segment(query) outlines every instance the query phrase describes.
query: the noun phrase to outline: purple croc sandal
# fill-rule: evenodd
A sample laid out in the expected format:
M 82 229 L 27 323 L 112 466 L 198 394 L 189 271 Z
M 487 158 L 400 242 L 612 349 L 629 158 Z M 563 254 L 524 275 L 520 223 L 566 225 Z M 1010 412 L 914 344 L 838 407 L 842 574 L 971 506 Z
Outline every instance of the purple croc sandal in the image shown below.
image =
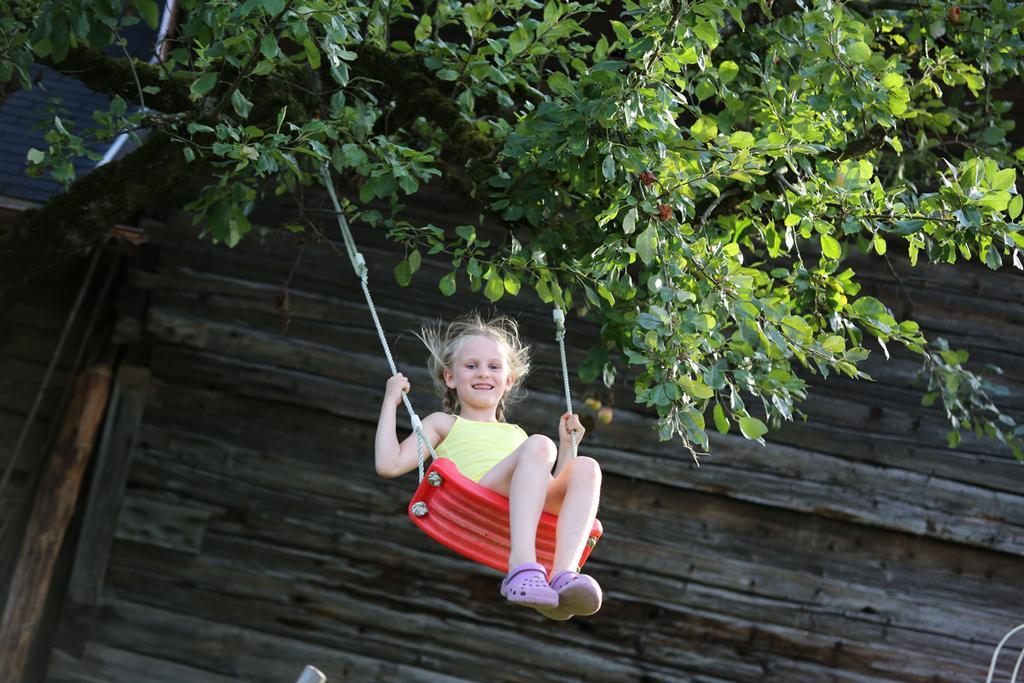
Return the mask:
M 536 608 L 540 613 L 550 619 L 562 621 L 567 620 L 574 616 L 588 616 L 597 612 L 601 607 L 603 598 L 602 591 L 598 583 L 591 576 L 566 570 L 556 574 L 552 579 L 550 586 L 557 594 L 559 598 L 558 606 L 553 608 Z
M 511 569 L 501 585 L 500 594 L 510 602 L 521 605 L 538 608 L 555 608 L 559 603 L 558 593 L 548 585 L 546 571 L 541 564 L 534 562 L 527 562 L 519 565 Z

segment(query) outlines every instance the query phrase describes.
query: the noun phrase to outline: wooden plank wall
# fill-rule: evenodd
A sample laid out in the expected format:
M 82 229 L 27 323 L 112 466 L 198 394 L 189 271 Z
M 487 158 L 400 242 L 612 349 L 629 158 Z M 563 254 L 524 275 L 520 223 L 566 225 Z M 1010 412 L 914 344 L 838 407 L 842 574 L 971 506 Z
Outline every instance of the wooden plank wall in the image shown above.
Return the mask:
M 613 423 L 590 429 L 582 450 L 602 461 L 606 475 L 600 515 L 607 531 L 588 567 L 607 590 L 607 604 L 596 617 L 555 624 L 498 598 L 498 574 L 463 561 L 418 534 L 404 516 L 416 475 L 385 482 L 373 473 L 371 444 L 388 369 L 348 262 L 322 248 L 307 248 L 290 291 L 290 325 L 285 333 L 274 303 L 299 251 L 293 243 L 250 241 L 231 251 L 194 240 L 184 228 L 150 229 L 160 254 L 155 267 L 133 267 L 128 288 L 149 297 L 145 317 L 121 319 L 121 341 L 144 351 L 149 377 L 137 430 L 126 457 L 109 458 L 129 468 L 119 505 L 102 504 L 115 533 L 99 587 L 94 564 L 75 569 L 47 679 L 55 683 L 292 681 L 306 662 L 322 667 L 331 681 L 737 681 L 836 682 L 981 680 L 997 639 L 1024 618 L 1020 578 L 1024 570 L 1024 468 L 998 446 L 968 437 L 958 450 L 947 450 L 941 411 L 923 408 L 912 380 L 918 365 L 904 353 L 885 364 L 879 351 L 867 366 L 878 382 L 816 381 L 807 424 L 790 424 L 764 448 L 732 436 L 714 438 L 714 454 L 698 469 L 678 443 L 658 443 L 651 415 L 632 405 L 630 389 L 619 389 Z M 1014 271 L 921 268 L 903 276 L 918 321 L 971 351 L 973 361 L 1000 363 L 1014 395 L 1000 401 L 1020 418 L 1024 404 L 1024 363 L 1018 341 L 1024 319 L 1024 278 Z M 409 289 L 394 285 L 395 249 L 360 231 L 380 315 L 421 415 L 436 409 L 418 342 L 407 331 L 486 302 L 468 294 L 465 281 L 452 299 L 434 292 L 445 265 L 429 258 Z M 563 404 L 549 307 L 522 297 L 497 308 L 518 317 L 536 355 L 530 398 L 512 413 L 527 430 L 552 434 Z M 596 333 L 594 325 L 569 316 L 569 362 L 578 364 Z M 896 289 L 883 263 L 858 266 L 873 292 L 896 304 Z M 85 524 L 79 544 L 103 537 L 102 524 Z M 599 389 L 572 382 L 577 404 Z
M 42 535 L 26 530 L 42 509 L 54 512 L 60 507 L 62 498 L 36 498 L 45 485 L 40 483 L 45 468 L 61 456 L 56 433 L 62 421 L 66 421 L 74 367 L 91 358 L 85 338 L 103 339 L 102 315 L 95 317 L 100 288 L 96 276 L 105 277 L 106 261 L 74 260 L 40 275 L 29 283 L 0 292 L 0 610 L 6 614 L 7 638 L 0 636 L 0 681 L 40 680 L 48 662 L 48 644 L 54 634 L 62 600 L 60 589 L 66 579 L 71 557 L 56 554 L 66 530 L 59 522 Z M 76 491 L 71 471 L 59 470 L 69 463 L 62 462 L 57 469 L 68 476 L 55 481 L 72 500 Z M 13 212 L 0 209 L 0 234 L 13 219 Z M 71 322 L 62 351 L 58 353 L 59 340 L 70 318 Z M 25 643 L 35 641 L 30 651 L 15 644 L 28 633 Z M 57 356 L 53 374 L 46 380 L 48 365 Z M 82 298 L 77 315 L 71 315 L 80 294 Z M 25 439 L 17 452 L 20 435 L 26 426 Z M 8 486 L 1 484 L 10 466 Z M 22 542 L 27 533 L 33 540 L 27 546 Z M 30 420 L 38 396 L 38 410 Z M 58 590 L 47 594 L 54 583 Z M 22 669 L 21 678 L 12 673 Z
M 81 262 L 50 271 L 29 284 L 0 293 L 0 482 L 9 464 L 58 344 L 61 333 L 82 283 L 87 263 Z M 69 334 L 69 341 L 42 396 L 39 409 L 30 425 L 6 490 L 0 492 L 0 529 L 6 529 L 6 535 L 0 535 L 0 596 L 2 603 L 11 564 L 20 544 L 19 531 L 30 506 L 25 494 L 34 484 L 54 422 L 60 417 L 56 413 L 70 378 L 70 366 L 82 334 L 83 322 L 81 318 Z M 0 213 L 0 222 L 7 217 Z

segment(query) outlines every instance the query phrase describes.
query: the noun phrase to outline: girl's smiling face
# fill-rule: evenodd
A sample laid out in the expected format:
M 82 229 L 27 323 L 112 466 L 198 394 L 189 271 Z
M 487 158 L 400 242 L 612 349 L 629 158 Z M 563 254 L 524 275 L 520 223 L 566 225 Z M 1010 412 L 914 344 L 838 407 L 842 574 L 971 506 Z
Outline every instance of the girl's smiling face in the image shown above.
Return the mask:
M 486 336 L 475 335 L 464 339 L 455 355 L 452 369 L 445 369 L 445 382 L 448 387 L 456 390 L 460 401 L 464 408 L 470 408 L 472 412 L 496 408 L 502 396 L 512 386 L 514 379 L 509 369 L 505 350 L 500 343 Z

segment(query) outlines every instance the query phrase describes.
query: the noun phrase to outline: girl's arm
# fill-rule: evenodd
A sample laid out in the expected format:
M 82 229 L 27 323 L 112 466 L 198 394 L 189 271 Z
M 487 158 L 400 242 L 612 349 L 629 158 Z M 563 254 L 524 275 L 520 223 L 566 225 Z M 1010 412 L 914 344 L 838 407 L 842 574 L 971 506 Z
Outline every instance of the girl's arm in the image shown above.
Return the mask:
M 553 476 L 557 476 L 572 459 L 573 455 L 572 441 L 570 432 L 575 432 L 577 448 L 582 440 L 585 430 L 579 420 L 578 415 L 567 413 L 561 416 L 559 424 L 559 444 L 557 458 L 553 472 Z
M 571 444 L 565 445 L 560 444 L 554 469 L 551 476 L 557 476 L 572 459 L 573 457 Z
M 396 373 L 388 382 L 375 437 L 375 470 L 381 476 L 387 478 L 397 477 L 417 467 L 418 463 L 418 440 L 415 431 L 400 444 L 397 437 L 396 422 L 396 410 L 402 400 L 401 393 L 409 391 L 409 383 L 401 373 Z M 438 416 L 444 413 L 434 413 L 421 420 L 423 431 L 434 448 L 440 441 L 437 426 Z
M 419 459 L 418 440 L 415 430 L 399 445 L 396 434 L 394 410 L 382 409 L 376 439 L 375 467 L 378 474 L 383 477 L 390 478 L 399 476 L 417 468 Z M 445 413 L 437 412 L 421 419 L 422 428 L 427 439 L 435 449 L 441 440 L 438 430 L 438 416 L 444 417 Z M 431 456 L 428 451 L 424 454 L 425 460 L 429 462 Z

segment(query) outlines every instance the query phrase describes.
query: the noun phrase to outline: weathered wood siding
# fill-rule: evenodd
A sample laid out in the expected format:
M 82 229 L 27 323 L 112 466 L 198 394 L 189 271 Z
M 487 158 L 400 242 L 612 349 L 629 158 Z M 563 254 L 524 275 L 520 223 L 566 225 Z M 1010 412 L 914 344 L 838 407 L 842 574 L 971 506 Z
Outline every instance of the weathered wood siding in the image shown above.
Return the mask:
M 38 524 L 40 509 L 56 510 L 61 504 L 59 497 L 38 494 L 47 463 L 62 475 L 54 482 L 68 494 L 77 495 L 74 479 L 57 451 L 57 429 L 65 415 L 77 367 L 89 362 L 95 349 L 85 338 L 102 339 L 102 307 L 95 307 L 108 262 L 100 258 L 90 270 L 90 261 L 73 262 L 45 273 L 26 285 L 0 292 L 0 615 L 0 683 L 15 679 L 14 668 L 24 668 L 24 680 L 40 680 L 49 659 L 47 644 L 52 638 L 61 605 L 60 587 L 66 579 L 70 557 L 54 554 L 61 548 L 64 529 L 55 515 L 44 536 L 27 531 L 35 507 Z M 13 219 L 14 212 L 0 208 L 0 240 Z M 17 648 L 15 641 L 31 642 L 36 635 L 34 649 Z M 45 602 L 51 574 L 58 587 Z M 84 292 L 77 316 L 71 314 L 82 288 Z M 63 351 L 58 354 L 59 341 L 69 320 Z M 18 440 L 26 427 L 25 438 L 15 460 Z M 56 356 L 54 370 L 47 381 L 47 367 Z M 34 539 L 27 547 L 23 540 L 26 534 Z M 30 417 L 38 397 L 38 410 Z
M 277 239 L 261 248 L 254 239 L 231 251 L 196 241 L 183 230 L 152 231 L 155 266 L 132 266 L 124 296 L 149 298 L 143 318 L 124 314 L 118 333 L 150 374 L 144 390 L 120 393 L 138 427 L 96 471 L 99 510 L 82 528 L 76 565 L 47 679 L 54 683 L 292 681 L 305 663 L 315 663 L 334 681 L 841 681 L 979 681 L 996 640 L 1024 618 L 1024 468 L 996 445 L 967 437 L 959 450 L 947 450 L 941 410 L 924 408 L 912 380 L 918 364 L 902 353 L 886 364 L 879 353 L 865 366 L 878 382 L 816 381 L 807 424 L 789 424 L 766 449 L 734 437 L 718 437 L 699 470 L 679 443 L 658 443 L 651 415 L 632 405 L 630 389 L 620 389 L 612 424 L 590 429 L 582 450 L 602 461 L 606 475 L 601 512 L 606 534 L 587 567 L 607 590 L 606 606 L 596 617 L 555 624 L 498 598 L 498 574 L 464 561 L 419 534 L 404 515 L 415 474 L 389 482 L 375 476 L 372 464 L 373 435 L 388 370 L 348 261 L 323 249 L 307 249 L 290 290 L 290 325 L 285 333 L 274 301 L 293 264 L 298 248 Z M 1018 343 L 1024 320 L 1024 280 L 1016 272 L 922 267 L 904 276 L 917 320 L 972 352 L 972 360 L 1000 364 L 1014 395 L 1000 401 L 1020 416 L 1024 404 L 1024 363 Z M 428 258 L 409 289 L 398 288 L 389 274 L 398 260 L 393 247 L 362 231 L 375 299 L 421 415 L 436 409 L 417 339 L 405 332 L 432 318 L 448 318 L 482 301 L 464 291 L 445 299 L 434 287 L 445 266 Z M 512 413 L 527 430 L 553 433 L 563 400 L 549 307 L 522 297 L 497 308 L 518 317 L 536 356 L 530 398 Z M 569 363 L 578 363 L 597 332 L 593 325 L 569 316 Z M 883 263 L 858 266 L 879 296 L 896 303 L 895 286 Z M 109 556 L 87 551 L 95 541 L 110 545 Z M 578 406 L 590 389 L 573 381 Z
M 6 535 L 0 535 L 0 585 L 5 588 L 11 561 L 20 543 L 18 532 L 23 525 L 29 504 L 26 493 L 34 485 L 47 443 L 52 435 L 59 405 L 69 385 L 72 361 L 84 331 L 82 318 L 70 331 L 64 354 L 59 360 L 47 386 L 43 389 L 45 376 L 86 271 L 86 263 L 73 263 L 45 274 L 30 284 L 0 293 L 0 482 L 8 466 L 37 396 L 42 388 L 39 407 L 29 428 L 6 489 L 0 493 L 0 530 L 6 530 Z M 13 220 L 11 213 L 0 209 L 0 235 L 4 225 Z M 0 590 L 0 604 L 6 595 L 6 590 Z

